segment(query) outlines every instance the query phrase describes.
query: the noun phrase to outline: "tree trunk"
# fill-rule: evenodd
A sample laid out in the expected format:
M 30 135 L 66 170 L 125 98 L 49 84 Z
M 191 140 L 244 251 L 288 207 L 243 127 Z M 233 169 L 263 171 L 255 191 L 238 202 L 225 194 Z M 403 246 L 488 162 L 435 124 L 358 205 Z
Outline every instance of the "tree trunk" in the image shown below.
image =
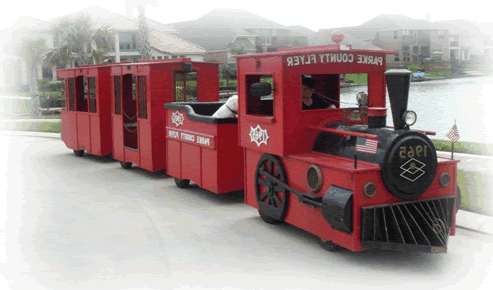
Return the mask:
M 141 44 L 140 52 L 142 59 L 151 59 L 152 55 L 151 50 L 149 31 L 146 20 L 145 13 L 145 6 L 140 5 L 138 6 L 139 16 L 139 32 Z
M 31 63 L 29 66 L 29 78 L 30 82 L 29 84 L 30 88 L 31 102 L 31 112 L 32 116 L 37 117 L 42 116 L 41 111 L 39 94 L 37 82 L 37 71 L 36 64 Z

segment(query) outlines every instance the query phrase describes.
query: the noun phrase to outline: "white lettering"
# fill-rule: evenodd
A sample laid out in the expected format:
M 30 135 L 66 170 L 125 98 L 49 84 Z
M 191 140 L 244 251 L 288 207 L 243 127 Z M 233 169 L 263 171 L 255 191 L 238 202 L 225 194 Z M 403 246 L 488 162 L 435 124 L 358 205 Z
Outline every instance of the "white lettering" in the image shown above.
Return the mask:
M 378 64 L 379 65 L 383 65 L 383 57 L 378 57 L 377 65 Z
M 342 57 L 343 62 L 348 62 L 348 55 L 347 54 L 343 54 Z
M 195 140 L 195 136 L 190 134 L 185 133 L 181 133 L 181 139 L 187 141 L 194 142 Z
M 324 63 L 324 54 L 319 54 L 320 59 L 320 63 Z
M 179 138 L 179 133 L 175 131 L 169 130 L 169 137 L 175 138 Z
M 294 58 L 295 62 L 294 60 L 294 65 L 297 65 L 295 66 L 299 65 L 299 58 L 300 57 L 296 56 Z
M 210 145 L 210 139 L 208 138 L 203 137 L 199 136 L 197 136 L 197 143 L 199 144 L 206 145 Z
M 287 60 L 287 66 L 293 66 L 293 61 L 292 57 L 288 57 Z
M 337 54 L 330 54 L 330 58 L 331 58 L 330 62 L 336 62 L 337 60 Z
M 305 59 L 304 61 L 305 56 L 304 55 L 300 55 L 302 56 L 299 56 L 301 61 L 301 64 L 304 65 L 305 63 Z
M 316 56 L 317 55 L 314 54 L 310 55 L 310 57 L 314 64 L 315 62 L 316 64 Z
M 373 56 L 368 56 L 368 62 L 369 64 L 373 64 Z
M 354 59 L 354 55 L 352 54 L 350 54 L 349 57 L 349 62 L 353 63 Z

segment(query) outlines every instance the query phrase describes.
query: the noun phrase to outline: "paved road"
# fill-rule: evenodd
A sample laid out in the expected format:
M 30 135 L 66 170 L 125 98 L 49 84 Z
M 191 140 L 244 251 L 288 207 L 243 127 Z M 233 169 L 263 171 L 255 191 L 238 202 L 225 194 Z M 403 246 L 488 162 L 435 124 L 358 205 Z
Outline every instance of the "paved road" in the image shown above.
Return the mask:
M 137 168 L 122 170 L 117 162 L 93 156 L 78 158 L 57 139 L 0 135 L 0 158 L 7 165 L 0 168 L 0 184 L 2 188 L 0 199 L 0 254 L 0 289 L 193 289 L 414 289 L 488 289 L 493 283 L 493 236 L 459 229 L 455 237 L 450 237 L 448 254 L 424 254 L 368 251 L 360 253 L 346 251 L 328 252 L 321 249 L 312 235 L 288 225 L 272 226 L 262 222 L 254 209 L 244 205 L 241 195 L 216 195 L 196 187 L 186 190 L 175 188 L 172 178 L 158 173 L 150 173 Z

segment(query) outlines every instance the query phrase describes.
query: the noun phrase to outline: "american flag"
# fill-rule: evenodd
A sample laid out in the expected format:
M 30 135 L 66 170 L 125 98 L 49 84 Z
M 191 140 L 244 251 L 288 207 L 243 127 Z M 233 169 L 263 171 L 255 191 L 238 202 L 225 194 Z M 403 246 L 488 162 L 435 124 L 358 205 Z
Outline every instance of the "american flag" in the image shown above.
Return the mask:
M 446 136 L 454 143 L 458 141 L 460 137 L 458 131 L 457 127 L 454 121 L 454 124 L 452 128 L 448 134 Z
M 364 138 L 359 137 L 357 138 L 356 147 L 356 151 L 359 152 L 364 152 L 372 154 L 376 154 L 378 143 L 378 141 L 376 140 L 371 140 Z

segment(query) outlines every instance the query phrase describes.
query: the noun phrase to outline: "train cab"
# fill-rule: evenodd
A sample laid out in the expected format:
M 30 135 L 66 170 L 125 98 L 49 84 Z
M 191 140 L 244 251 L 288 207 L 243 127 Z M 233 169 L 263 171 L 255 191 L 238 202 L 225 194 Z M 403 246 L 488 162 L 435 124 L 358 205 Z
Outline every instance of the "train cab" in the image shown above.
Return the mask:
M 114 159 L 119 160 L 123 168 L 128 169 L 134 164 L 149 171 L 158 171 L 166 169 L 166 141 L 165 137 L 166 113 L 163 103 L 195 101 L 200 102 L 211 102 L 219 100 L 219 64 L 215 63 L 191 61 L 188 57 L 178 59 L 154 60 L 143 60 L 136 63 L 116 65 L 111 68 L 111 116 Z
M 85 152 L 99 156 L 104 156 L 112 153 L 111 125 L 111 113 L 110 106 L 111 102 L 110 83 L 110 67 L 115 64 L 101 64 L 99 65 L 84 65 L 77 68 L 58 70 L 56 75 L 60 78 L 65 79 L 64 91 L 66 95 L 65 101 L 66 108 L 61 112 L 62 132 L 62 139 L 68 148 L 73 149 L 76 156 L 83 156 Z
M 426 135 L 433 133 L 410 130 L 408 122 L 415 116 L 407 108 L 410 73 L 399 70 L 386 73 L 386 56 L 396 52 L 354 49 L 349 45 L 335 45 L 282 49 L 275 53 L 238 56 L 239 128 L 240 145 L 244 148 L 245 178 L 245 203 L 258 209 L 261 218 L 268 223 L 286 222 L 316 235 L 322 247 L 330 250 L 341 246 L 356 252 L 372 248 L 410 251 L 445 252 L 447 238 L 454 230 L 454 204 L 457 193 L 455 181 L 456 162 L 452 160 L 438 160 L 435 149 Z M 367 79 L 367 85 L 358 88 L 352 97 L 342 94 L 340 76 L 348 74 L 362 76 Z M 394 122 L 394 129 L 387 126 L 386 83 L 388 83 Z

